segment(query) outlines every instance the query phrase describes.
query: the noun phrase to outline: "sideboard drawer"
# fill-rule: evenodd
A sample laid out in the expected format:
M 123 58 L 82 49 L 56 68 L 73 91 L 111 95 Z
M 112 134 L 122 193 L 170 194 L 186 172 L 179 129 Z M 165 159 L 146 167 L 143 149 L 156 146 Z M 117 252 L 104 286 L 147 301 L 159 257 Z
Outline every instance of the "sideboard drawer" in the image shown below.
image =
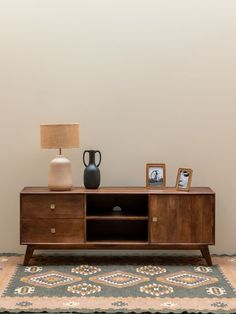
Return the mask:
M 28 219 L 21 219 L 21 244 L 38 243 L 84 243 L 84 219 L 38 219 L 36 223 L 34 220 Z
M 84 210 L 85 204 L 84 195 L 64 195 L 55 194 L 51 195 L 21 195 L 21 217 L 24 218 L 84 218 Z

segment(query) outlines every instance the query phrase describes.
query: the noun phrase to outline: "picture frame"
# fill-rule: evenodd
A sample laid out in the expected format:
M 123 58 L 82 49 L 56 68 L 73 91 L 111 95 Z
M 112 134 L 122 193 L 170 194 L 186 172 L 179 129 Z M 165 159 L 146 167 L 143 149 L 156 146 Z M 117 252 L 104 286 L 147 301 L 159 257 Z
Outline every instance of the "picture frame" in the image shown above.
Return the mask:
M 177 173 L 176 184 L 176 190 L 181 191 L 189 191 L 191 186 L 192 176 L 193 170 L 189 168 L 179 168 Z
M 166 186 L 166 164 L 164 163 L 147 163 L 146 166 L 146 188 L 153 189 L 164 189 Z

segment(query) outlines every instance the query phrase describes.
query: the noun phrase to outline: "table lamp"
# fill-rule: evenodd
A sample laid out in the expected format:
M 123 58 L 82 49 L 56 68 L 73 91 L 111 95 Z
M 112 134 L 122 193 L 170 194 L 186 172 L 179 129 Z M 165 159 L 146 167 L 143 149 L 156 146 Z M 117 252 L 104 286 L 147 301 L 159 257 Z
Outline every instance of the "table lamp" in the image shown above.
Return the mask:
M 71 164 L 70 160 L 62 155 L 62 148 L 75 148 L 79 147 L 79 123 L 69 123 L 67 124 L 41 124 L 40 127 L 41 147 L 49 149 L 59 149 L 59 155 L 52 160 L 50 164 L 49 178 L 48 183 L 50 190 L 60 191 L 64 191 L 72 189 L 72 179 Z

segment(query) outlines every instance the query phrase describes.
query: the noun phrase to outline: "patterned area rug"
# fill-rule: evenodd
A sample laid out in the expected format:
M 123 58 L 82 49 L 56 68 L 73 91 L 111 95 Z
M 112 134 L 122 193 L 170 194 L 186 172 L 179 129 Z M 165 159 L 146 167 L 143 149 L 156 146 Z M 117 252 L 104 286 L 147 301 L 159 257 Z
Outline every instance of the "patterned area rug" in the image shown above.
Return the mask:
M 214 266 L 206 267 L 203 259 L 196 257 L 191 258 L 186 257 L 91 257 L 83 258 L 79 257 L 63 258 L 59 256 L 55 257 L 39 257 L 32 260 L 32 266 L 22 267 L 23 256 L 0 256 L 0 312 L 66 312 L 89 313 L 98 312 L 117 313 L 141 312 L 160 313 L 180 313 L 184 312 L 193 313 L 236 313 L 236 256 L 213 256 Z

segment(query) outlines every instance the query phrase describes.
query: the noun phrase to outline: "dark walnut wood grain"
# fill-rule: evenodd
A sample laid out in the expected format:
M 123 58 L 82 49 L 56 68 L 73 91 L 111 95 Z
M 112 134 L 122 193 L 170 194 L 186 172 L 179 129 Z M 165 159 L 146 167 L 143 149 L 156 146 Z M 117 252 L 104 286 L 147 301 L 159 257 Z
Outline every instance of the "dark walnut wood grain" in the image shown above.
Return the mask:
M 43 195 L 35 194 L 22 194 L 21 197 L 21 217 L 24 218 L 83 218 L 84 216 L 85 199 L 85 195 L 78 195 L 64 194 L 60 195 L 56 194 L 41 194 Z
M 50 243 L 84 243 L 84 219 L 37 219 L 37 222 L 31 219 L 22 219 L 21 224 L 21 243 L 24 244 Z
M 189 192 L 177 191 L 173 188 L 167 188 L 163 190 L 154 190 L 141 187 L 105 187 L 94 190 L 89 190 L 82 188 L 74 188 L 70 191 L 59 192 L 50 190 L 45 187 L 26 187 L 21 193 L 21 215 L 20 242 L 27 245 L 24 265 L 28 265 L 35 249 L 143 249 L 185 249 L 190 250 L 195 249 L 200 250 L 208 265 L 212 264 L 208 245 L 215 244 L 215 194 L 209 187 L 192 187 Z
M 150 241 L 153 243 L 197 243 L 214 244 L 214 197 L 211 195 L 168 195 L 170 196 L 162 195 L 150 195 Z
M 21 191 L 21 195 L 26 194 L 47 194 L 51 195 L 56 194 L 56 195 L 71 194 L 86 194 L 84 195 L 93 194 L 149 194 L 177 194 L 175 193 L 182 194 L 215 194 L 213 190 L 209 187 L 191 187 L 189 192 L 181 191 L 176 191 L 175 187 L 167 187 L 162 190 L 153 189 L 148 189 L 145 187 L 100 187 L 97 189 L 87 189 L 79 187 L 74 187 L 69 191 L 50 191 L 48 187 L 26 187 Z

